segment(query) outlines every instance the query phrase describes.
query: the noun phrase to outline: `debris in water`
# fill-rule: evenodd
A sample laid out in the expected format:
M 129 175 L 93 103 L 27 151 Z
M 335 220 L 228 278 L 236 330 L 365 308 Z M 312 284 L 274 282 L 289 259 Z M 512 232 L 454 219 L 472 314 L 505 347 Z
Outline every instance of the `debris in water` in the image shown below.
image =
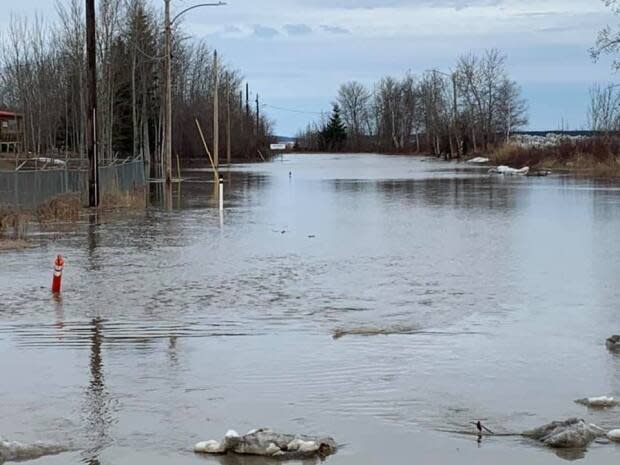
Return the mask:
M 57 444 L 42 442 L 36 442 L 31 444 L 27 444 L 13 441 L 5 441 L 0 438 L 0 463 L 7 461 L 18 461 L 33 460 L 48 455 L 53 455 L 68 451 L 68 448 Z
M 419 332 L 419 328 L 412 326 L 392 325 L 394 326 L 382 327 L 358 327 L 346 329 L 347 328 L 336 328 L 333 332 L 333 338 L 338 339 L 346 335 L 373 336 L 382 335 L 405 334 L 414 334 Z
M 609 350 L 614 351 L 620 351 L 620 335 L 613 335 L 607 339 L 606 342 L 606 346 Z
M 512 168 L 504 165 L 500 165 L 500 166 L 492 168 L 489 171 L 490 174 L 516 175 L 528 175 L 530 168 L 526 167 L 519 169 Z
M 588 424 L 583 419 L 572 418 L 565 421 L 555 421 L 532 430 L 524 432 L 523 436 L 537 440 L 550 447 L 557 448 L 584 448 L 596 439 L 607 435 L 604 430 L 593 424 Z
M 545 177 L 551 174 L 551 171 L 549 170 L 537 170 L 535 171 L 530 171 L 527 175 L 527 176 L 534 177 Z
M 620 403 L 612 397 L 604 396 L 598 397 L 592 397 L 580 399 L 575 400 L 576 403 L 584 405 L 588 407 L 596 408 L 600 408 L 615 407 Z
M 301 435 L 283 434 L 274 432 L 269 429 L 257 429 L 249 432 L 243 436 L 232 430 L 228 431 L 222 441 L 211 440 L 197 443 L 194 448 L 194 452 L 209 454 L 221 454 L 232 453 L 242 455 L 253 455 L 289 459 L 313 457 L 319 457 L 324 458 L 335 453 L 337 449 L 337 443 L 330 437 L 317 437 Z

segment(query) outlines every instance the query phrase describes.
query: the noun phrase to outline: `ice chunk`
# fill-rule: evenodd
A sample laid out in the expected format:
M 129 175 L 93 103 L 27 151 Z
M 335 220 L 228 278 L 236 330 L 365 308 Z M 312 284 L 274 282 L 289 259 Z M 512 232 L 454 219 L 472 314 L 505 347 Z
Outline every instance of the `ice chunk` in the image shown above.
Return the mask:
M 592 424 L 588 424 L 582 419 L 572 418 L 565 421 L 555 421 L 532 430 L 524 432 L 523 436 L 538 440 L 548 446 L 555 448 L 582 448 L 586 446 L 596 439 L 605 435 L 605 431 L 597 426 Z
M 593 397 L 578 399 L 574 402 L 593 408 L 598 408 L 613 407 L 618 405 L 618 401 L 612 397 L 604 396 L 598 397 Z
M 505 165 L 500 165 L 500 166 L 492 168 L 488 172 L 492 174 L 515 175 L 527 175 L 531 169 L 528 167 L 524 167 L 520 169 L 516 169 Z
M 608 432 L 607 435 L 608 439 L 609 439 L 615 442 L 620 442 L 620 429 L 616 429 Z
M 12 441 L 5 441 L 0 438 L 0 463 L 7 461 L 16 461 L 33 460 L 48 455 L 53 455 L 65 452 L 69 449 L 68 448 L 55 443 L 37 442 L 28 444 Z
M 251 455 L 288 458 L 325 457 L 336 452 L 337 446 L 336 442 L 330 437 L 318 437 L 277 433 L 268 429 L 255 429 L 242 436 L 230 431 L 221 443 L 217 441 L 209 441 L 198 443 L 194 448 L 195 452 L 211 454 L 233 453 L 243 455 Z
M 213 454 L 222 454 L 226 452 L 224 444 L 214 440 L 208 440 L 210 441 L 205 441 L 197 443 L 194 447 L 194 452 L 200 453 Z

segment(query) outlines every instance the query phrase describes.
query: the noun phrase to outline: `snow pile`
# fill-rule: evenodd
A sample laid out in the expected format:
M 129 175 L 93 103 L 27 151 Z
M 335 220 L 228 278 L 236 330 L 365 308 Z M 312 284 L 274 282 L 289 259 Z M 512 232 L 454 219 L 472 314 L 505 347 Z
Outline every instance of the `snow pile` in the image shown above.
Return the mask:
M 573 136 L 562 134 L 548 133 L 544 136 L 534 135 L 516 135 L 511 137 L 511 143 L 517 146 L 528 148 L 537 148 L 552 147 L 560 145 L 563 142 L 575 142 L 586 139 L 588 137 L 579 135 Z
M 12 441 L 5 441 L 0 438 L 0 463 L 7 461 L 20 461 L 37 459 L 43 456 L 57 454 L 68 451 L 68 448 L 52 443 L 39 442 L 28 444 Z
M 194 447 L 194 451 L 198 453 L 215 454 L 233 453 L 243 455 L 251 455 L 282 458 L 295 458 L 318 457 L 324 458 L 336 452 L 337 445 L 331 437 L 316 437 L 276 433 L 268 429 L 253 430 L 242 436 L 232 430 L 227 433 L 222 441 L 211 440 L 197 443 Z
M 586 423 L 583 419 L 572 418 L 565 421 L 556 421 L 542 426 L 533 430 L 524 432 L 523 436 L 537 440 L 550 447 L 557 448 L 584 448 L 596 439 L 607 434 L 604 430 L 595 425 Z

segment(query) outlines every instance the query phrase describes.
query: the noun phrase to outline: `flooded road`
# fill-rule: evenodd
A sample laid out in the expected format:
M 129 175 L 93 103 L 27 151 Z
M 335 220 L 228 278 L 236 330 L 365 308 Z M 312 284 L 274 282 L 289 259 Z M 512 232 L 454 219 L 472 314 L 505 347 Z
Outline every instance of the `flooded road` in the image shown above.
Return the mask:
M 156 207 L 144 211 L 85 218 L 80 224 L 49 227 L 35 235 L 41 247 L 0 254 L 0 436 L 15 441 L 52 440 L 71 444 L 75 451 L 33 462 L 39 464 L 157 465 L 162 464 L 259 464 L 257 460 L 203 457 L 192 454 L 194 442 L 221 437 L 230 427 L 241 432 L 264 425 L 286 432 L 331 434 L 344 447 L 327 461 L 332 465 L 417 464 L 550 464 L 580 458 L 584 464 L 617 464 L 620 446 L 595 444 L 584 454 L 559 454 L 517 437 L 475 438 L 454 431 L 473 431 L 469 421 L 480 419 L 494 431 L 515 432 L 570 416 L 579 416 L 607 428 L 620 427 L 620 410 L 594 411 L 573 403 L 574 398 L 620 394 L 620 358 L 605 350 L 604 339 L 620 330 L 620 185 L 566 177 L 534 178 L 489 177 L 485 170 L 414 158 L 361 155 L 290 156 L 268 164 L 236 166 L 227 174 L 225 212 L 220 218 L 208 172 L 190 171 L 170 213 Z M 53 259 L 58 252 L 66 257 L 62 300 L 54 300 L 49 293 Z M 349 334 L 333 339 L 334 332 L 393 328 L 400 334 L 369 336 Z

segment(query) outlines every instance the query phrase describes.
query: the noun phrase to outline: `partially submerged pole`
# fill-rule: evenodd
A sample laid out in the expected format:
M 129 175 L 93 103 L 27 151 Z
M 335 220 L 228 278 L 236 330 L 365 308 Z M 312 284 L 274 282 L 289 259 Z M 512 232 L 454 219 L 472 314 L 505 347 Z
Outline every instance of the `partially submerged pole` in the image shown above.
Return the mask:
M 61 290 L 62 273 L 64 266 L 64 260 L 62 256 L 58 255 L 55 260 L 54 264 L 54 268 L 52 286 L 52 294 L 60 294 Z
M 99 187 L 97 143 L 97 93 L 96 70 L 96 46 L 95 13 L 95 0 L 86 0 L 86 38 L 88 99 L 86 115 L 86 141 L 89 164 L 89 207 L 99 207 Z
M 223 212 L 224 200 L 223 202 L 224 196 L 224 181 L 222 176 L 219 176 L 219 210 Z

